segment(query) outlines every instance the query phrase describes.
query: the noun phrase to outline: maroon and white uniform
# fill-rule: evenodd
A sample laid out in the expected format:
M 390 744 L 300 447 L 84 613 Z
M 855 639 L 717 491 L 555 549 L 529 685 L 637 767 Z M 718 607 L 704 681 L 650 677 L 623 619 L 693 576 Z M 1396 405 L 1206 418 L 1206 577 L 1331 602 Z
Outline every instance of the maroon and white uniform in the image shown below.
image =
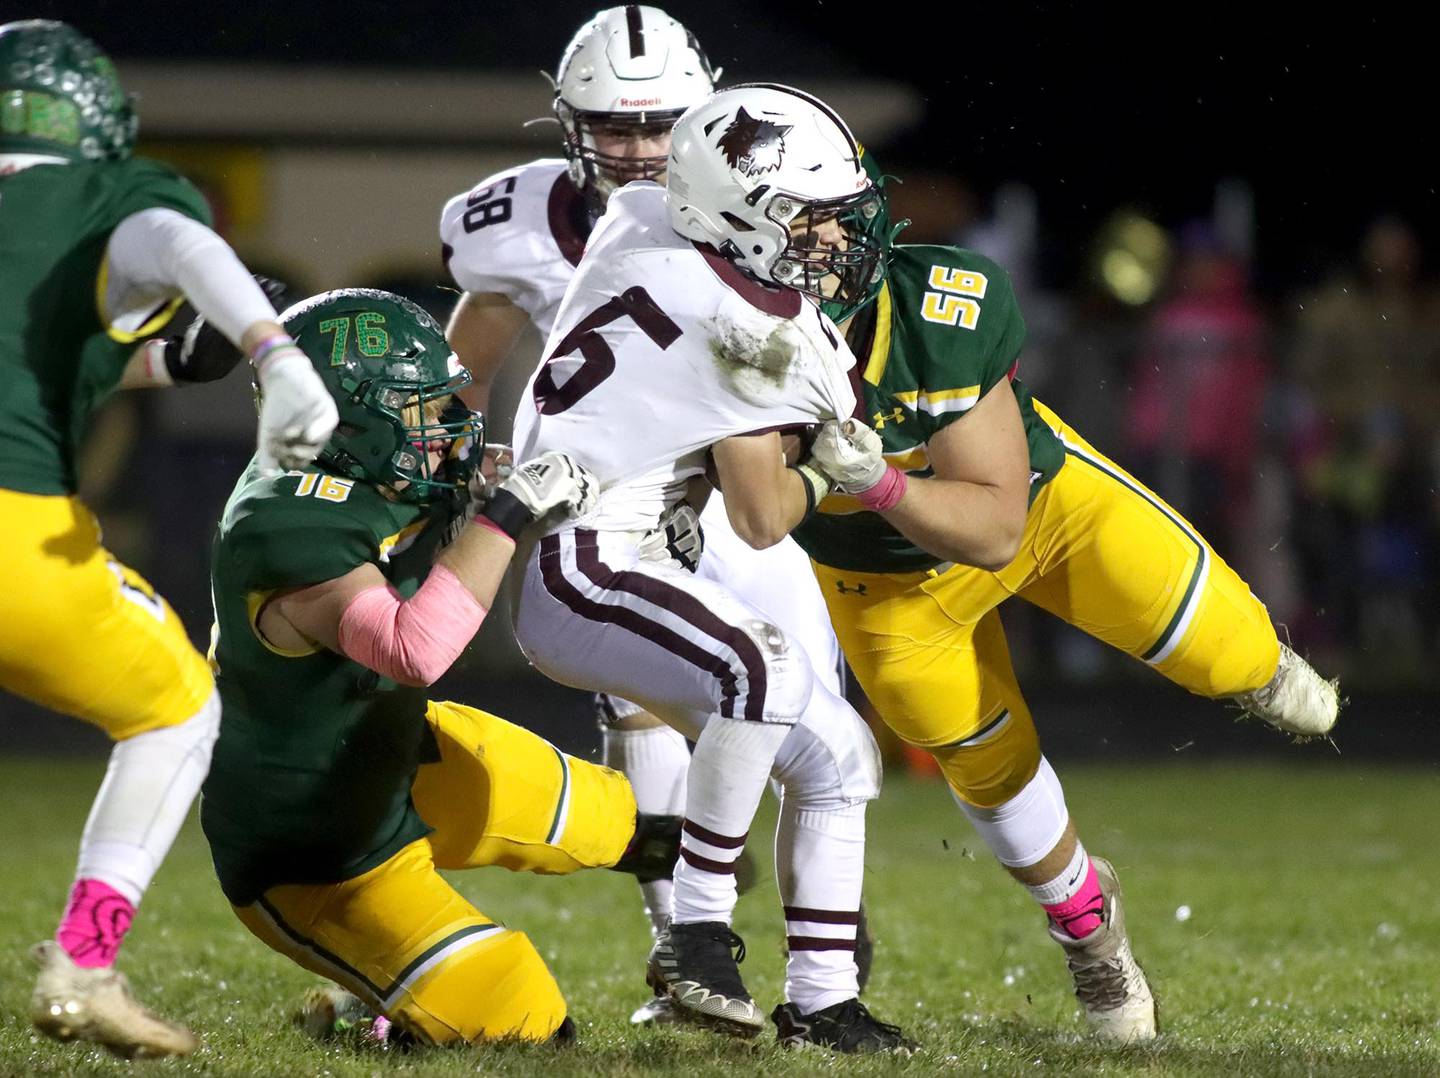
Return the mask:
M 457 286 L 469 292 L 503 294 L 527 313 L 542 336 L 549 336 L 566 290 L 583 253 L 591 224 L 583 198 L 567 175 L 564 159 L 541 159 L 485 178 L 471 191 L 449 200 L 441 214 L 440 231 L 444 259 Z M 755 551 L 733 534 L 720 495 L 711 498 L 701 515 L 707 547 L 698 571 L 702 576 L 724 582 L 765 612 L 805 649 L 816 672 L 834 691 L 840 691 L 840 652 L 806 554 L 788 537 L 767 550 Z M 639 709 L 615 700 L 608 709 L 623 716 Z
M 668 225 L 664 188 L 633 183 L 614 194 L 566 294 L 539 367 L 523 395 L 515 426 L 517 460 L 560 448 L 596 472 L 603 489 L 595 510 L 543 537 L 527 559 L 516 617 L 516 636 L 531 662 L 556 681 L 632 699 L 697 740 L 685 808 L 687 820 L 673 898 L 676 923 L 729 919 L 734 900 L 733 869 L 769 771 L 784 788 L 776 857 L 792 938 L 787 991 L 821 1008 L 855 995 L 853 952 L 863 858 L 863 804 L 879 792 L 879 760 L 873 739 L 860 717 L 819 677 L 802 647 L 757 604 L 718 581 L 690 574 L 672 562 L 642 560 L 637 542 L 684 493 L 687 480 L 704 472 L 708 448 L 727 437 L 848 416 L 856 403 L 848 374 L 855 361 L 839 333 L 813 302 L 792 290 L 760 286 L 711 251 L 678 236 Z

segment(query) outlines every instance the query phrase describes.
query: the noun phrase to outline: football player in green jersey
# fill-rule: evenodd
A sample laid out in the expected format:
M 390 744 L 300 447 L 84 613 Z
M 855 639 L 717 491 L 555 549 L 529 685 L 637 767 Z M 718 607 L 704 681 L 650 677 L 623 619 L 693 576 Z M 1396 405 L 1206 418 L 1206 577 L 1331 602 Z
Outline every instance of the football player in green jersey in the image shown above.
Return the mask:
M 286 312 L 285 327 L 312 356 L 340 407 L 340 425 L 313 466 L 274 477 L 253 466 L 238 481 L 216 533 L 212 565 L 216 620 L 212 657 L 226 718 L 203 791 L 202 822 L 223 889 L 244 925 L 269 946 L 351 994 L 319 993 L 308 1002 L 308 1019 L 363 1007 L 421 1043 L 547 1038 L 571 1030 L 559 988 L 529 939 L 483 915 L 443 880 L 436 869 L 491 865 L 549 874 L 600 866 L 667 872 L 678 851 L 679 819 L 668 817 L 668 837 L 655 848 L 652 817 L 638 817 L 631 787 L 618 772 L 569 757 L 532 733 L 472 707 L 427 700 L 427 690 L 467 645 L 491 605 L 522 529 L 536 519 L 584 513 L 599 494 L 594 477 L 561 453 L 543 454 L 512 472 L 482 503 L 458 504 L 483 443 L 482 421 L 453 395 L 470 381 L 434 320 L 414 304 L 388 293 L 352 288 L 313 297 Z
M 203 778 L 219 722 L 219 703 L 208 668 L 166 602 L 103 548 L 95 520 L 76 496 L 75 455 L 95 407 L 117 388 L 218 378 L 239 360 L 233 349 L 216 365 L 213 351 L 135 345 L 165 325 L 185 297 L 252 361 L 266 396 L 258 433 L 261 459 L 267 468 L 299 466 L 311 460 L 334 428 L 336 407 L 308 361 L 277 323 L 274 308 L 227 245 L 208 227 L 209 213 L 197 190 L 163 166 L 131 155 L 138 122 L 109 59 L 88 39 L 63 23 L 35 20 L 0 24 L 0 552 L 12 578 L 0 602 L 0 688 L 99 726 L 117 743 L 82 839 L 74 886 L 56 936 L 33 950 L 41 970 L 31 1002 L 34 1023 L 51 1036 L 96 1040 L 124 1055 L 185 1054 L 197 1043 L 188 1031 L 143 1009 L 113 965 L 121 941 Z
M 1279 640 L 1262 603 L 1182 516 L 1029 395 L 1015 374 L 1026 331 L 1007 277 L 999 265 L 972 251 L 946 246 L 894 246 L 859 301 L 837 302 L 834 289 L 850 238 L 835 220 L 816 219 L 804 241 L 823 252 L 804 261 L 784 253 L 838 321 L 857 356 L 859 409 L 855 418 L 821 428 L 810 459 L 837 487 L 794 535 L 810 554 L 845 655 L 879 714 L 904 740 L 934 754 L 959 805 L 1000 860 L 1046 910 L 1051 936 L 1063 947 L 1086 1018 L 1101 1035 L 1125 1043 L 1155 1036 L 1154 1000 L 1126 937 L 1118 882 L 1109 863 L 1088 856 L 1070 820 L 1059 781 L 1044 757 L 1009 659 L 997 607 L 1016 594 L 1143 661 L 1190 691 L 1238 704 L 1282 730 L 1302 737 L 1325 736 L 1338 716 L 1337 690 Z

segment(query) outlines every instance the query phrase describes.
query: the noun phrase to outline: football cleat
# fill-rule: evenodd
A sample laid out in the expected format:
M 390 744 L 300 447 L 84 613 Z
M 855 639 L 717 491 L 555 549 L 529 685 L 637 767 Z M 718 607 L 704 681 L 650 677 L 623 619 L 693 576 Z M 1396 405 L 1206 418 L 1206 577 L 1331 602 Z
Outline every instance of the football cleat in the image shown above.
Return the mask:
M 1276 674 L 1264 686 L 1253 691 L 1235 696 L 1235 700 L 1244 711 L 1286 732 L 1301 738 L 1321 737 L 1328 735 L 1336 723 L 1340 704 L 1337 679 L 1325 680 L 1310 664 L 1282 642 Z
M 809 1014 L 801 1014 L 793 1003 L 787 1002 L 777 1006 L 770 1016 L 776 1026 L 779 1043 L 786 1049 L 816 1045 L 844 1053 L 889 1053 L 908 1057 L 918 1050 L 919 1045 L 906 1037 L 898 1026 L 880 1021 L 872 1016 L 863 1003 L 853 998 Z
M 388 1046 L 393 1028 L 388 1019 L 377 1014 L 357 996 L 338 986 L 327 984 L 308 989 L 292 1019 L 310 1038 L 322 1041 L 337 1039 L 353 1039 L 361 1045 L 383 1047 Z
M 155 1015 L 136 1000 L 124 975 L 111 968 L 79 968 L 57 942 L 49 939 L 34 946 L 30 954 L 41 968 L 31 998 L 31 1017 L 37 1029 L 61 1041 L 76 1039 L 99 1043 L 117 1055 L 128 1059 L 191 1055 L 199 1045 L 198 1038 L 185 1027 Z
M 1075 939 L 1049 922 L 1050 935 L 1062 946 L 1087 1023 L 1101 1038 L 1122 1044 L 1151 1040 L 1157 1035 L 1156 1004 L 1143 971 L 1133 957 L 1125 928 L 1120 886 L 1112 865 L 1104 859 L 1091 856 L 1104 900 L 1102 925 L 1083 939 Z
M 763 1029 L 764 1017 L 744 986 L 737 966 L 745 957 L 744 942 L 730 927 L 720 922 L 700 922 L 691 924 L 668 924 L 658 935 L 648 960 L 647 983 L 658 993 L 665 993 L 675 1004 L 677 1018 L 744 1037 L 753 1037 Z
M 632 1012 L 629 1020 L 631 1025 L 639 1026 L 672 1024 L 682 1020 L 675 1002 L 669 995 L 656 995 Z

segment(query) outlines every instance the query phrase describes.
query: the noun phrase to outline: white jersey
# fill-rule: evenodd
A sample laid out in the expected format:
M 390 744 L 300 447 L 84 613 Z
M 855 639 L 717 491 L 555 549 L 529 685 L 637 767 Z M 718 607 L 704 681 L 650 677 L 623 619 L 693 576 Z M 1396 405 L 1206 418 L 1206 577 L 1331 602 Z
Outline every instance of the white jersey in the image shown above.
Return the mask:
M 542 335 L 548 335 L 567 286 L 582 256 L 590 223 L 584 200 L 568 177 L 564 159 L 542 159 L 489 176 L 470 191 L 452 198 L 442 210 L 440 225 L 443 258 L 456 284 L 466 292 L 503 294 L 527 313 Z
M 761 286 L 718 255 L 679 236 L 669 225 L 664 188 L 639 182 L 613 194 L 563 301 L 544 351 L 546 362 L 531 376 L 514 422 L 517 460 L 552 450 L 568 452 L 597 474 L 603 489 L 596 509 L 577 524 L 595 530 L 637 531 L 652 528 L 661 514 L 682 498 L 688 478 L 704 473 L 708 448 L 727 437 L 848 417 L 856 404 L 848 373 L 855 361 L 840 333 L 810 300 L 793 290 Z

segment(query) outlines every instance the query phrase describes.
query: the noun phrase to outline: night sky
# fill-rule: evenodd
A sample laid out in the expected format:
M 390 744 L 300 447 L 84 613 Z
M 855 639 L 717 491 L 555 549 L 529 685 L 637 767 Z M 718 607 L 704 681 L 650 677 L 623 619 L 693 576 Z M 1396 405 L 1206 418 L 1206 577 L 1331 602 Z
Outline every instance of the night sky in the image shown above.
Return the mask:
M 1257 193 L 1261 277 L 1286 287 L 1312 282 L 1350 252 L 1366 223 L 1382 212 L 1400 213 L 1418 227 L 1430 248 L 1426 269 L 1440 268 L 1436 167 L 1425 161 L 1435 140 L 1437 88 L 1428 34 L 1396 4 L 1355 5 L 1343 15 L 1322 15 L 1319 5 L 1296 6 L 1294 15 L 1256 15 L 1271 5 L 990 4 L 886 2 L 857 17 L 854 4 L 792 0 L 679 0 L 664 6 L 695 31 L 728 82 L 782 77 L 794 80 L 870 75 L 914 84 L 928 100 L 925 123 L 876 154 L 895 171 L 922 166 L 955 172 L 985 194 L 1001 181 L 1020 178 L 1038 190 L 1046 242 L 1077 250 L 1107 212 L 1121 204 L 1137 205 L 1173 226 L 1207 210 L 1218 178 L 1243 176 Z M 328 64 L 552 70 L 569 35 L 596 9 L 594 0 L 520 3 L 324 2 L 194 6 L 143 1 L 21 4 L 3 0 L 5 17 L 40 14 L 69 19 L 100 40 L 122 64 L 126 57 L 285 61 Z M 1068 274 L 1077 260 L 1056 257 L 1051 267 Z

